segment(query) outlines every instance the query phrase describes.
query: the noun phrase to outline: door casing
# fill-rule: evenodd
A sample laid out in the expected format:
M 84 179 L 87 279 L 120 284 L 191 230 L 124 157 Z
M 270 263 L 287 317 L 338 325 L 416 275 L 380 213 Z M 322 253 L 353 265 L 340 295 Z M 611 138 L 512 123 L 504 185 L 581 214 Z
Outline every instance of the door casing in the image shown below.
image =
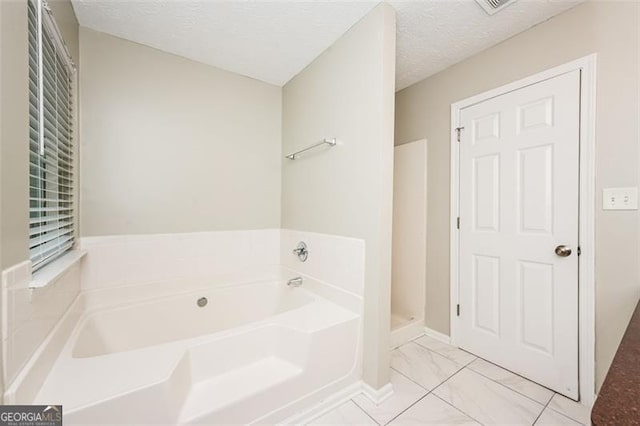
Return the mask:
M 595 276 L 594 272 L 595 260 L 595 147 L 596 97 L 596 53 L 488 91 L 451 104 L 451 118 L 450 241 L 450 337 L 452 345 L 456 345 L 457 309 L 459 290 L 459 233 L 457 227 L 457 219 L 459 215 L 459 146 L 456 129 L 459 125 L 460 111 L 464 108 L 507 93 L 553 78 L 571 71 L 580 70 L 581 74 L 580 84 L 579 197 L 579 243 L 580 251 L 578 277 L 579 281 L 578 320 L 578 350 L 580 403 L 591 408 L 595 399 Z

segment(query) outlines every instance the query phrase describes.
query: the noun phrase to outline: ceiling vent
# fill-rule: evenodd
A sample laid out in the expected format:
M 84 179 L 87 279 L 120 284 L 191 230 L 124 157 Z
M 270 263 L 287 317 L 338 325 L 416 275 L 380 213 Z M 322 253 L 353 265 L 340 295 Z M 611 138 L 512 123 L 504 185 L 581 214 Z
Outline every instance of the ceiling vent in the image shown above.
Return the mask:
M 517 0 L 475 0 L 489 15 L 492 15 L 503 9 L 509 5 L 515 2 Z

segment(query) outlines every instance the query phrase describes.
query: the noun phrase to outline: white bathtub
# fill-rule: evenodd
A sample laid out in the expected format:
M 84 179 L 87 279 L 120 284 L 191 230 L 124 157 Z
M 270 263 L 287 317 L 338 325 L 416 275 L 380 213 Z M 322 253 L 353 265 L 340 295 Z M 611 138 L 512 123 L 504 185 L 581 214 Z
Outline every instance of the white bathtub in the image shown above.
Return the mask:
M 278 282 L 271 283 L 245 284 L 210 290 L 198 290 L 184 294 L 129 305 L 101 311 L 87 316 L 80 328 L 72 353 L 73 358 L 82 358 L 132 350 L 210 334 L 266 319 L 280 313 L 304 306 L 314 300 L 310 293 L 285 286 Z M 206 298 L 207 304 L 201 307 L 196 304 L 200 298 Z
M 313 401 L 310 396 L 337 383 L 355 381 L 358 375 L 359 315 L 305 289 L 287 287 L 284 281 L 236 285 L 177 293 L 162 297 L 112 305 L 89 310 L 81 318 L 34 402 L 63 404 L 66 424 L 243 424 L 279 421 L 292 414 L 297 401 Z M 130 300 L 134 290 L 124 287 L 114 300 Z M 206 306 L 200 307 L 197 302 L 202 296 L 208 300 Z

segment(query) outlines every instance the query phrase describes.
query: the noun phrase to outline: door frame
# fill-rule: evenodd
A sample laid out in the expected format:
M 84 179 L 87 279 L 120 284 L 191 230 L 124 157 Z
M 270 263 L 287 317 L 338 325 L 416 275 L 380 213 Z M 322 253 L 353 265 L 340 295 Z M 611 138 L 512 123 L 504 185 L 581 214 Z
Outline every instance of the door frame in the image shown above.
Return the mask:
M 456 329 L 458 325 L 456 309 L 459 299 L 459 233 L 457 227 L 457 219 L 459 215 L 459 146 L 456 129 L 459 125 L 460 113 L 462 109 L 487 100 L 576 70 L 581 70 L 580 87 L 579 194 L 579 246 L 581 251 L 579 259 L 578 284 L 578 346 L 579 389 L 580 403 L 589 407 L 593 405 L 595 397 L 595 249 L 595 136 L 596 114 L 596 66 L 597 56 L 595 53 L 584 57 L 451 104 L 451 123 L 450 230 L 450 330 L 451 344 L 456 345 Z

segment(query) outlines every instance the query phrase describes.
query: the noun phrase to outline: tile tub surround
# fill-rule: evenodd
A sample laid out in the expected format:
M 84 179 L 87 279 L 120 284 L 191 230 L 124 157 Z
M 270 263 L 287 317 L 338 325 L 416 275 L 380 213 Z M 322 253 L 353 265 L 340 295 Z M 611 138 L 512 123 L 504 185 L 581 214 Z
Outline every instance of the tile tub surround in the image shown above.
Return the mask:
M 125 294 L 135 300 L 213 286 L 260 281 L 286 280 L 298 276 L 305 278 L 305 287 L 357 313 L 362 313 L 364 278 L 364 241 L 359 239 L 281 229 L 262 230 L 232 231 L 175 234 L 90 237 L 82 238 L 80 244 L 87 253 L 83 261 L 82 286 L 88 309 L 122 303 L 121 295 Z M 292 252 L 299 241 L 306 241 L 310 251 L 308 260 L 302 263 Z M 121 292 L 120 287 L 131 287 L 133 291 Z
M 2 273 L 2 307 L 3 371 L 5 388 L 6 392 L 12 387 L 12 383 L 36 351 L 61 319 L 76 298 L 80 291 L 80 263 L 75 264 L 46 287 L 34 289 L 28 288 L 32 278 L 31 261 L 26 261 L 6 269 Z
M 82 270 L 82 290 L 91 290 L 133 285 L 141 285 L 175 281 L 228 281 L 239 274 L 250 281 L 266 273 L 272 274 L 275 266 L 281 265 L 293 271 L 331 285 L 362 298 L 364 289 L 364 269 L 365 249 L 363 240 L 332 235 L 281 229 L 144 235 L 85 237 L 80 240 L 80 248 L 87 251 Z M 310 254 L 306 262 L 300 262 L 292 252 L 299 241 L 306 241 Z
M 476 424 L 543 425 L 589 425 L 588 409 L 584 406 L 517 375 L 450 345 L 435 340 L 428 336 L 423 336 L 392 351 L 392 357 L 397 363 L 392 369 L 391 381 L 394 386 L 394 394 L 380 404 L 374 404 L 363 395 L 355 396 L 352 401 L 361 412 L 356 411 L 352 404 L 346 403 L 315 420 L 312 424 L 336 424 L 347 425 L 370 424 L 364 414 L 380 425 L 441 425 Z M 459 366 L 456 370 L 446 370 L 442 365 L 444 359 Z M 440 382 L 432 388 L 434 380 Z M 423 350 L 433 353 L 426 355 Z
M 242 271 L 259 271 L 264 267 L 280 264 L 280 229 L 265 229 L 263 230 L 229 231 L 165 234 L 82 237 L 79 246 L 87 252 L 82 271 L 82 289 L 86 290 L 180 280 L 209 280 L 230 275 Z
M 364 292 L 365 242 L 360 239 L 332 235 L 283 229 L 280 238 L 280 262 L 284 266 L 339 288 L 343 290 L 362 297 Z M 293 252 L 299 241 L 304 241 L 307 245 L 310 254 L 305 262 L 301 262 Z

